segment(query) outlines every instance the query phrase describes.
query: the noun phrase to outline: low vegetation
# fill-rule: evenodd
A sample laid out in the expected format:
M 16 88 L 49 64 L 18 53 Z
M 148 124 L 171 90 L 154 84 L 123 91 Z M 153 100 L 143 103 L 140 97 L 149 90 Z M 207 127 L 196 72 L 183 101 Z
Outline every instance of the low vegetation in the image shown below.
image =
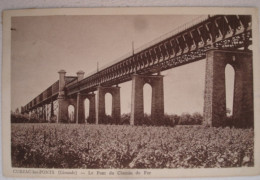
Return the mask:
M 220 128 L 197 126 L 177 126 L 173 127 L 159 126 L 141 126 L 119 125 L 94 125 L 86 124 L 82 125 L 74 124 L 55 124 L 13 123 L 11 126 L 11 145 L 12 163 L 13 167 L 50 168 L 201 168 L 230 167 L 254 166 L 254 136 L 253 129 Z M 183 121 L 179 120 L 178 123 Z

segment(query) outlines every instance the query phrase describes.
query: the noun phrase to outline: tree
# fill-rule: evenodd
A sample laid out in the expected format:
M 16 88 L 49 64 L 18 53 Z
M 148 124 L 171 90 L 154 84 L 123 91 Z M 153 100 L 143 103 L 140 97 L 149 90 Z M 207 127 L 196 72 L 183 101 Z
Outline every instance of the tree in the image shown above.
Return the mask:
M 19 114 L 19 110 L 20 109 L 16 108 L 15 113 L 18 114 Z

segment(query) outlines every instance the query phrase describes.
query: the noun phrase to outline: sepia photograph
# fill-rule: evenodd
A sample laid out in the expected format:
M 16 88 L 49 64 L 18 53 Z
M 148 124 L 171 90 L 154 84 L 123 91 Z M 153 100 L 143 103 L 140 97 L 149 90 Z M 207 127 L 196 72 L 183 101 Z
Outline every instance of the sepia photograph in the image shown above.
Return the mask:
M 71 177 L 163 177 L 212 176 L 204 174 L 214 170 L 213 176 L 223 171 L 223 175 L 239 175 L 242 168 L 248 169 L 243 174 L 248 175 L 259 174 L 259 156 L 259 148 L 256 144 L 259 128 L 259 116 L 255 106 L 254 89 L 259 88 L 254 82 L 260 77 L 255 75 L 255 63 L 259 48 L 257 36 L 258 30 L 257 11 L 253 8 L 200 8 L 156 8 L 157 12 L 152 8 L 116 8 L 94 9 L 89 8 L 72 11 L 39 10 L 9 11 L 4 12 L 4 32 L 8 41 L 3 62 L 4 71 L 10 79 L 8 93 L 5 98 L 8 103 L 10 111 L 5 111 L 4 134 L 7 145 L 4 159 L 10 166 L 7 174 L 11 176 L 30 176 Z M 196 170 L 196 174 L 184 175 L 190 170 Z

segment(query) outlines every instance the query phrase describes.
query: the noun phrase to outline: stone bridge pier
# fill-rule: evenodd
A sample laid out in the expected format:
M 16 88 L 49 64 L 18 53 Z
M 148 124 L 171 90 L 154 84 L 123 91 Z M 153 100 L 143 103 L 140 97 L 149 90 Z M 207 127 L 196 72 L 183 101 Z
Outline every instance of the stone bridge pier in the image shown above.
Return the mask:
M 66 98 L 68 97 L 60 96 L 59 94 L 58 98 L 58 102 L 59 106 L 58 111 L 58 118 L 57 122 L 60 123 L 68 123 L 69 121 L 68 107 L 71 105 L 74 107 L 74 120 L 76 120 L 77 105 L 77 101 L 76 97 Z
M 139 125 L 143 124 L 144 115 L 144 111 L 143 86 L 147 83 L 151 85 L 152 89 L 152 98 L 151 113 L 151 117 L 152 121 L 156 124 L 161 124 L 161 121 L 164 115 L 164 101 L 163 80 L 163 76 L 161 75 L 140 75 L 134 74 L 132 77 L 132 90 L 131 109 L 131 113 L 130 124 L 133 125 Z
M 58 105 L 59 105 L 58 112 L 58 118 L 57 122 L 63 122 L 65 123 L 69 122 L 68 112 L 68 108 L 71 104 L 74 108 L 74 119 L 76 123 L 85 123 L 85 109 L 84 102 L 86 98 L 89 99 L 89 118 L 90 122 L 94 123 L 95 121 L 95 95 L 94 93 L 90 94 L 87 94 L 79 92 L 76 95 L 72 96 L 67 96 L 65 93 L 65 76 L 66 72 L 64 70 L 60 70 L 62 71 L 59 71 L 59 86 Z M 82 80 L 84 75 L 84 72 L 80 71 L 77 73 L 78 79 L 78 81 Z M 53 103 L 52 105 L 52 112 L 53 110 Z
M 234 126 L 239 127 L 253 127 L 254 120 L 253 95 L 253 80 L 252 57 L 252 52 L 248 51 L 242 51 L 236 50 L 232 51 L 222 50 L 210 50 L 207 52 L 206 67 L 206 79 L 205 83 L 204 106 L 204 124 L 217 127 L 225 125 L 226 115 L 226 105 L 225 68 L 228 63 L 234 68 L 235 74 L 234 90 L 233 109 L 233 116 Z
M 80 91 L 77 95 L 77 99 L 76 112 L 76 122 L 81 123 L 85 123 L 85 104 L 84 106 L 85 99 L 88 99 L 89 101 L 89 112 L 88 123 L 94 123 L 95 121 L 95 113 L 96 115 L 95 106 L 95 95 L 94 93 L 88 94 L 80 93 Z
M 115 124 L 119 124 L 120 122 L 121 117 L 120 98 L 120 87 L 116 86 L 117 87 L 106 87 L 98 86 L 97 91 L 97 103 L 96 107 L 97 111 L 96 116 L 96 124 L 100 124 L 104 123 L 105 111 L 105 97 L 106 93 L 110 93 L 112 96 L 112 119 L 113 119 Z

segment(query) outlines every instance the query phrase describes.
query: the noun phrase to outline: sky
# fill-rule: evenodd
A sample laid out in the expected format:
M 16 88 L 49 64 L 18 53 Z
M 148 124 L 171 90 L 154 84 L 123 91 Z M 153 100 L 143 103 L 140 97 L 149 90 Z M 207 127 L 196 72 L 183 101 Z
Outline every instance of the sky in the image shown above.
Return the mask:
M 195 23 L 194 18 L 200 18 L 197 16 L 191 16 L 161 15 L 153 16 L 149 15 L 143 16 L 138 15 L 118 16 L 112 16 L 90 15 L 86 16 L 56 16 L 12 17 L 12 30 L 11 45 L 11 108 L 14 112 L 15 109 L 25 105 L 42 92 L 53 83 L 58 80 L 58 71 L 62 69 L 66 71 L 68 76 L 76 76 L 76 71 L 83 70 L 86 75 L 97 70 L 97 61 L 100 67 L 113 62 L 116 59 L 132 51 L 132 42 L 133 40 L 135 49 L 181 26 L 185 29 L 185 24 Z M 164 76 L 164 91 L 165 113 L 172 114 L 181 114 L 185 112 L 203 112 L 205 71 L 205 59 L 189 64 L 162 72 Z M 121 113 L 129 113 L 131 101 L 131 81 L 120 84 L 121 90 Z M 144 104 L 145 112 L 149 113 L 151 104 L 151 88 L 145 85 L 144 90 L 145 97 Z M 107 109 L 111 109 L 111 100 L 108 100 Z

